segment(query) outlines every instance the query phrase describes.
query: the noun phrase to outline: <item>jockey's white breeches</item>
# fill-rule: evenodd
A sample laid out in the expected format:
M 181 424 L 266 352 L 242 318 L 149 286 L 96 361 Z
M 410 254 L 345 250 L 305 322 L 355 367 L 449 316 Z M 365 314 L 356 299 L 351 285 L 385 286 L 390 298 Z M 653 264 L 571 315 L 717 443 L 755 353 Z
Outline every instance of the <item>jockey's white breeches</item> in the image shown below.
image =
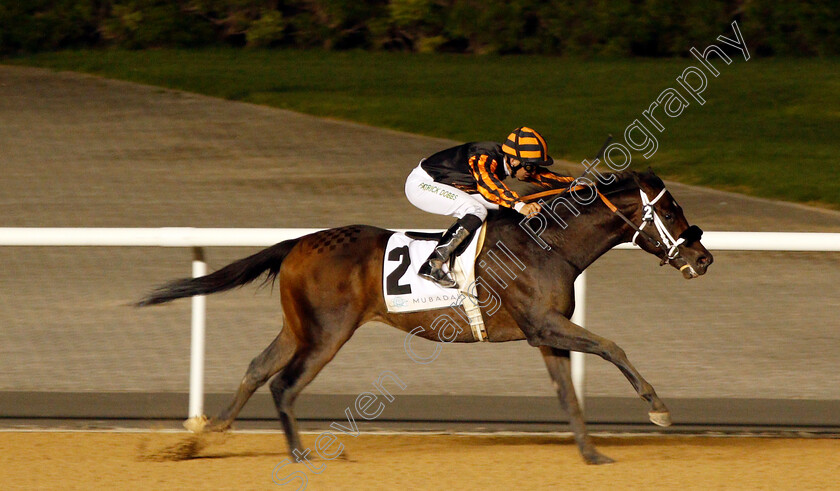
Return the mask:
M 418 165 L 407 178 L 405 186 L 405 193 L 408 199 L 413 205 L 426 212 L 455 217 L 459 219 L 469 214 L 475 215 L 483 222 L 486 218 L 489 210 L 499 209 L 499 205 L 489 202 L 477 193 L 471 194 L 449 185 L 435 182 L 428 173 Z

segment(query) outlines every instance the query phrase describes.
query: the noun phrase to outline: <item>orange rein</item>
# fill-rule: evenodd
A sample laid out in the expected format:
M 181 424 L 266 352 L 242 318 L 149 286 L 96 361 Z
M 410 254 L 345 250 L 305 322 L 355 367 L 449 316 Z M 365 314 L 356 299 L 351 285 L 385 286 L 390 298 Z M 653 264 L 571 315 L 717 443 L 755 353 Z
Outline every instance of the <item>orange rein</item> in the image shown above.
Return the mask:
M 532 202 L 540 198 L 558 195 L 568 192 L 576 191 L 590 186 L 580 184 L 582 185 L 570 186 L 569 188 L 553 189 L 532 194 L 521 197 L 521 200 L 525 202 Z M 617 207 L 608 200 L 601 192 L 596 190 L 599 197 L 612 212 L 617 212 Z M 574 182 L 577 178 L 562 176 L 561 178 L 566 182 Z

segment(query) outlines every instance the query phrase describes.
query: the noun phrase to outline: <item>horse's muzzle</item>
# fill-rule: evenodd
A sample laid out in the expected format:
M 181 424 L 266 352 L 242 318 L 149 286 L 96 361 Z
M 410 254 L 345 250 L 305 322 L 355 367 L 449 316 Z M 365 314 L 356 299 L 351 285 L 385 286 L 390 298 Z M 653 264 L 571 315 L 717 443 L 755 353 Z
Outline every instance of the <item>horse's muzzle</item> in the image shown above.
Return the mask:
M 700 276 L 692 266 L 686 263 L 678 269 L 683 275 L 685 279 L 692 279 Z
M 705 274 L 709 266 L 713 263 L 714 259 L 712 254 L 707 250 L 692 261 L 686 260 L 685 258 L 681 258 L 685 264 L 678 266 L 685 279 L 692 279 Z

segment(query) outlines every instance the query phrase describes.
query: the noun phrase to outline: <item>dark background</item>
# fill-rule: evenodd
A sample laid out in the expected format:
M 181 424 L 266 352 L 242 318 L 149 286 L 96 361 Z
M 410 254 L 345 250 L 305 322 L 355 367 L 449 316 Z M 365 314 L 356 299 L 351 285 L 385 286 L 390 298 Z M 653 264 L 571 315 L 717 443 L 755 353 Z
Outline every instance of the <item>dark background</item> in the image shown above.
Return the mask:
M 638 56 L 685 56 L 696 40 L 713 40 L 721 32 L 731 32 L 730 22 L 738 20 L 751 49 L 759 56 L 826 56 L 840 54 L 840 10 L 834 0 L 714 0 L 699 2 L 684 2 L 676 0 L 512 0 L 393 0 L 389 1 L 301 0 L 31 0 L 23 2 L 4 2 L 0 7 L 0 54 L 99 46 L 115 46 L 128 48 L 187 47 L 216 45 L 345 49 L 367 49 L 430 52 L 497 53 L 509 54 L 522 53 L 615 57 Z

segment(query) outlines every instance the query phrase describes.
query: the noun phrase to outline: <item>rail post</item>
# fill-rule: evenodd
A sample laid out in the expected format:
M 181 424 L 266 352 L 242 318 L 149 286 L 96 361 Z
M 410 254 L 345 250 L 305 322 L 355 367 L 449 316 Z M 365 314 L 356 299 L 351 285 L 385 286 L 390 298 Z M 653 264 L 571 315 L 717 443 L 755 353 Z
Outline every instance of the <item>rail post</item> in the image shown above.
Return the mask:
M 206 296 L 193 296 L 191 300 L 191 351 L 190 374 L 189 417 L 202 416 L 203 412 L 204 390 L 203 391 L 205 340 L 206 310 Z M 207 269 L 203 247 L 193 247 L 192 274 L 193 278 L 205 276 Z
M 573 351 L 570 353 L 571 369 L 571 376 L 576 395 L 581 409 L 584 409 L 585 373 L 585 353 Z M 575 308 L 572 316 L 570 320 L 580 326 L 585 328 L 586 290 L 586 272 L 584 271 L 579 275 L 574 284 L 574 292 Z

